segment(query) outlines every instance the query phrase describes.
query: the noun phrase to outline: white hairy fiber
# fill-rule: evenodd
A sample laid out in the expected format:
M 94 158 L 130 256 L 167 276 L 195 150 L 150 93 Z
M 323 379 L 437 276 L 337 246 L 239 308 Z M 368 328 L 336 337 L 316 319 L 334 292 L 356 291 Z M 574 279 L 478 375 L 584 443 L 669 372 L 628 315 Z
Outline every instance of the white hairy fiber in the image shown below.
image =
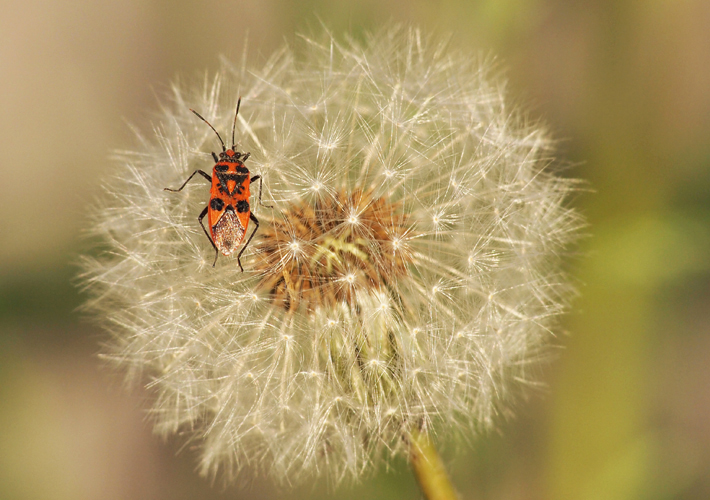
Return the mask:
M 103 245 L 85 261 L 85 280 L 92 296 L 87 307 L 103 319 L 112 336 L 104 355 L 147 384 L 156 393 L 151 415 L 160 434 L 185 433 L 201 450 L 201 470 L 211 475 L 223 470 L 228 479 L 244 466 L 255 466 L 288 483 L 322 473 L 335 480 L 359 476 L 378 460 L 404 451 L 412 428 L 436 433 L 462 429 L 468 433 L 491 426 L 519 387 L 533 382 L 530 365 L 540 358 L 571 292 L 560 269 L 560 260 L 581 221 L 564 203 L 574 183 L 550 174 L 550 143 L 546 132 L 506 106 L 503 85 L 486 62 L 412 29 L 396 28 L 372 35 L 363 43 L 303 38 L 300 46 L 277 53 L 262 69 L 225 63 L 219 75 L 200 86 L 176 85 L 171 103 L 165 105 L 153 133 L 142 137 L 135 151 L 121 153 L 114 176 L 108 180 L 91 228 Z M 230 146 L 235 104 L 243 96 L 236 128 L 237 150 L 252 153 L 245 165 L 264 180 L 263 204 L 257 204 L 259 182 L 252 184 L 251 207 L 262 226 L 242 258 L 243 274 L 234 255 L 219 258 L 213 269 L 214 252 L 196 219 L 209 200 L 209 185 L 199 174 L 179 194 L 163 190 L 178 187 L 197 168 L 212 174 L 212 152 L 222 150 L 214 133 L 188 110 L 193 107 L 213 125 Z

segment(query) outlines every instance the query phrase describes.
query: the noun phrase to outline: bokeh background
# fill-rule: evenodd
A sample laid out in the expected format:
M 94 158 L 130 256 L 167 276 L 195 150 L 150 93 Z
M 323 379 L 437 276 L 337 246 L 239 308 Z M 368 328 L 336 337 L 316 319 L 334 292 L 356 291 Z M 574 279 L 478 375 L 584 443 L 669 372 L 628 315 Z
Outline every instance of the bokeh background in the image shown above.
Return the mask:
M 0 498 L 52 500 L 295 498 L 385 499 L 416 498 L 420 495 L 405 463 L 399 461 L 358 485 L 330 492 L 314 485 L 285 493 L 264 480 L 247 477 L 235 487 L 214 486 L 195 475 L 196 454 L 177 437 L 165 443 L 151 435 L 144 392 L 123 390 L 121 376 L 104 369 L 96 356 L 103 334 L 74 311 L 83 301 L 74 284 L 86 212 L 103 176 L 111 169 L 110 151 L 131 145 L 130 122 L 147 131 L 159 98 L 179 75 L 194 77 L 218 69 L 220 53 L 235 60 L 245 51 L 256 65 L 300 30 L 326 25 L 334 32 L 359 36 L 386 23 L 403 22 L 454 35 L 455 44 L 497 54 L 507 69 L 511 96 L 548 124 L 560 142 L 560 154 L 572 167 L 564 174 L 586 179 L 593 192 L 583 192 L 573 201 L 589 220 L 588 234 L 569 265 L 582 293 L 565 323 L 557 358 L 540 374 L 547 387 L 520 403 L 515 420 L 500 423 L 499 431 L 465 444 L 441 443 L 462 498 L 526 500 L 707 499 L 710 495 L 710 7 L 708 0 L 409 0 L 380 1 L 286 0 L 174 2 L 163 0 L 84 1 L 2 0 L 0 36 Z

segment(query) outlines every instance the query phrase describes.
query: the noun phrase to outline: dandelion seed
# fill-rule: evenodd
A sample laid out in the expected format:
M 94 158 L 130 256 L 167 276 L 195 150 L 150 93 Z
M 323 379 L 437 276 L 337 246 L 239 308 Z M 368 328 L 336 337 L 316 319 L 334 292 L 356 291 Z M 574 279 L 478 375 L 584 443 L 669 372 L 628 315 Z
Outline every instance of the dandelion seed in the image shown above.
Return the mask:
M 297 58 L 287 48 L 260 70 L 227 64 L 206 88 L 177 88 L 154 137 L 142 137 L 139 151 L 123 154 L 91 228 L 106 246 L 106 252 L 85 260 L 85 280 L 93 295 L 88 307 L 104 318 L 113 338 L 105 355 L 133 375 L 147 375 L 157 396 L 152 410 L 157 431 L 166 434 L 184 432 L 202 449 L 201 472 L 231 478 L 245 465 L 258 466 L 278 479 L 292 482 L 323 473 L 334 480 L 359 476 L 382 458 L 402 453 L 425 432 L 489 428 L 510 401 L 516 387 L 530 383 L 528 365 L 539 358 L 570 293 L 559 262 L 580 221 L 563 203 L 575 183 L 549 174 L 550 152 L 545 131 L 529 126 L 505 104 L 501 84 L 489 64 L 416 31 L 397 28 L 371 36 L 363 45 L 305 38 Z M 206 166 L 205 154 L 214 148 L 214 139 L 188 109 L 201 109 L 217 130 L 230 130 L 236 100 L 241 93 L 242 103 L 236 131 L 241 150 L 251 152 L 248 168 L 264 178 L 264 209 L 252 195 L 251 206 L 261 221 L 259 232 L 243 256 L 244 274 L 234 259 L 224 258 L 211 268 L 212 250 L 196 220 L 207 200 L 208 187 L 190 186 L 182 196 L 166 196 L 163 187 L 179 185 L 185 174 Z

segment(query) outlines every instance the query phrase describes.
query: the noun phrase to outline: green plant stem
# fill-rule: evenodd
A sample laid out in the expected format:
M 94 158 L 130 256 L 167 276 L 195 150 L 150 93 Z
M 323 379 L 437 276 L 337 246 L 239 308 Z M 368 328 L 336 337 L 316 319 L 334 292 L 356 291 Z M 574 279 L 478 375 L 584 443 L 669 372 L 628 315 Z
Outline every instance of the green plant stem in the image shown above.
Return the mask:
M 411 465 L 421 490 L 427 500 L 458 500 L 458 496 L 451 483 L 442 461 L 432 441 L 427 433 L 416 430 L 411 433 L 410 450 L 410 457 Z

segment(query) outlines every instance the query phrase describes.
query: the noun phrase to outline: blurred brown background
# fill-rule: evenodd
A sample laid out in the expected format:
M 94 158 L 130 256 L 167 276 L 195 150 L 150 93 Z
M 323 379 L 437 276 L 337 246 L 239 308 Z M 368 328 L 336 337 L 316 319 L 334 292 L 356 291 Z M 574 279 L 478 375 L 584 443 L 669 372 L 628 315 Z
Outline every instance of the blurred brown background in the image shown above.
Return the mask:
M 111 165 L 109 151 L 131 145 L 127 121 L 147 130 L 157 99 L 178 75 L 195 76 L 217 68 L 219 53 L 236 60 L 244 48 L 244 31 L 248 29 L 250 58 L 259 62 L 305 26 L 317 27 L 320 20 L 337 34 L 347 31 L 357 37 L 384 22 L 405 22 L 453 34 L 457 44 L 495 52 L 509 69 L 511 96 L 549 124 L 560 141 L 560 156 L 573 163 L 568 175 L 587 179 L 596 193 L 583 193 L 574 201 L 591 223 L 579 255 L 570 265 L 583 293 L 566 321 L 558 359 L 542 373 L 548 388 L 519 405 L 517 419 L 500 424 L 500 431 L 462 446 L 443 445 L 462 498 L 523 500 L 710 499 L 710 3 L 706 0 L 520 0 L 362 1 L 290 0 L 171 2 L 164 0 L 85 1 L 3 0 L 0 21 L 0 363 L 0 499 L 178 499 L 275 498 L 292 496 L 257 478 L 229 488 L 213 487 L 194 473 L 196 455 L 177 437 L 164 444 L 152 436 L 144 411 L 146 393 L 123 391 L 121 377 L 102 368 L 95 355 L 103 336 L 73 311 L 82 301 L 73 284 L 86 208 Z M 345 487 L 330 495 L 320 487 L 298 489 L 293 496 L 350 499 L 418 498 L 418 490 L 402 461 L 353 488 Z

